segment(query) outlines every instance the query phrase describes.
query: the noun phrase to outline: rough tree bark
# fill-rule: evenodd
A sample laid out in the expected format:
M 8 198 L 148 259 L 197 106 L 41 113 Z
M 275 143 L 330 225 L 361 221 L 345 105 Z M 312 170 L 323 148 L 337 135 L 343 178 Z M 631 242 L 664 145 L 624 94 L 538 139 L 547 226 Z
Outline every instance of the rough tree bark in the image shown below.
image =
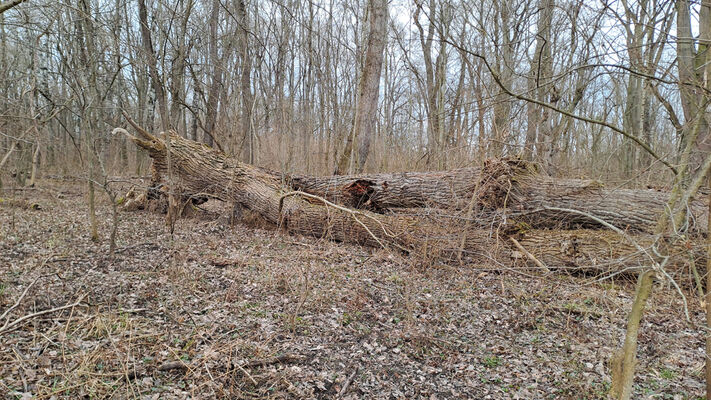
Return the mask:
M 555 179 L 539 174 L 534 164 L 516 159 L 501 160 L 493 159 L 486 162 L 482 168 L 466 168 L 447 171 L 387 173 L 320 177 L 304 175 L 284 175 L 278 172 L 262 169 L 264 173 L 270 175 L 278 183 L 284 182 L 297 190 L 322 197 L 332 202 L 353 208 L 381 213 L 391 213 L 414 208 L 428 208 L 448 211 L 452 215 L 461 217 L 474 197 L 474 208 L 495 211 L 499 219 L 503 214 L 510 225 L 518 225 L 523 229 L 556 229 L 601 228 L 600 224 L 593 218 L 599 218 L 623 230 L 651 234 L 657 233 L 658 220 L 670 198 L 669 192 L 650 189 L 630 189 L 608 188 L 599 181 L 576 179 Z M 701 199 L 690 202 L 688 218 L 684 223 L 691 233 L 707 232 L 708 208 Z M 573 209 L 581 213 L 570 213 L 559 209 Z M 682 231 L 685 226 L 675 226 L 676 231 Z M 490 225 L 492 221 L 485 221 L 482 225 Z
M 351 207 L 380 212 L 395 208 L 429 207 L 452 210 L 464 210 L 477 189 L 477 205 L 481 207 L 507 208 L 510 218 L 534 228 L 541 227 L 564 229 L 584 227 L 597 229 L 601 225 L 587 216 L 562 212 L 553 208 L 574 209 L 601 219 L 624 230 L 654 233 L 659 216 L 671 197 L 668 192 L 649 189 L 638 190 L 632 189 L 608 188 L 599 181 L 575 179 L 554 179 L 538 174 L 533 165 L 520 160 L 509 160 L 505 163 L 493 160 L 486 163 L 483 169 L 470 168 L 438 172 L 414 172 L 328 177 L 319 177 L 296 175 L 290 177 L 290 182 L 295 188 Z M 707 208 L 702 200 L 691 201 L 688 224 L 692 232 L 705 232 L 707 228 Z
M 414 253 L 434 262 L 455 261 L 461 252 L 468 258 L 482 259 L 487 258 L 521 260 L 527 264 L 525 257 L 505 239 L 513 237 L 536 258 L 551 269 L 573 269 L 605 274 L 623 270 L 633 270 L 646 264 L 655 251 L 641 251 L 630 243 L 628 236 L 605 230 L 579 230 L 561 231 L 539 230 L 502 222 L 499 210 L 499 226 L 482 228 L 483 223 L 463 224 L 460 218 L 435 214 L 380 214 L 369 211 L 348 208 L 304 191 L 294 191 L 298 186 L 283 185 L 281 176 L 268 170 L 243 163 L 207 146 L 181 137 L 176 134 L 154 136 L 135 126 L 139 132 L 139 137 L 129 136 L 138 146 L 147 149 L 159 173 L 165 173 L 167 165 L 168 140 L 178 186 L 191 193 L 206 194 L 250 210 L 287 232 L 370 246 L 398 249 L 408 253 Z M 492 162 L 479 173 L 488 177 L 479 183 L 479 189 L 490 206 L 500 210 L 507 198 L 512 199 L 510 172 L 513 162 Z M 643 248 L 648 249 L 660 243 L 668 249 L 670 271 L 680 271 L 686 266 L 688 255 L 687 243 L 658 241 L 652 234 L 638 234 L 631 237 Z M 483 213 L 481 217 L 486 224 L 491 224 L 490 214 Z M 475 169 L 459 170 L 460 176 L 474 173 Z

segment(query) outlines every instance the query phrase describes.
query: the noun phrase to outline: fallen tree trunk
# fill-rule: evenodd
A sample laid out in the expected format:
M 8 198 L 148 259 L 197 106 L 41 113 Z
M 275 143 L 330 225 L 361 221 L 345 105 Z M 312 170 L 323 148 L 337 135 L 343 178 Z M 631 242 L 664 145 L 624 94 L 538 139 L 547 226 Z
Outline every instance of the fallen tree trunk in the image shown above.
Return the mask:
M 128 136 L 138 145 L 148 151 L 159 174 L 166 172 L 166 140 L 171 140 L 171 158 L 178 185 L 193 194 L 206 195 L 239 205 L 254 212 L 287 232 L 370 246 L 398 249 L 434 263 L 465 259 L 473 260 L 522 261 L 533 266 L 510 241 L 515 236 L 530 256 L 550 269 L 575 269 L 607 274 L 651 265 L 659 260 L 659 256 L 652 250 L 642 252 L 628 241 L 628 237 L 611 231 L 593 230 L 562 231 L 532 230 L 501 222 L 490 229 L 481 229 L 482 224 L 464 224 L 458 218 L 444 218 L 438 214 L 424 215 L 385 215 L 363 210 L 355 210 L 331 202 L 321 197 L 284 186 L 280 178 L 270 171 L 242 163 L 202 144 L 188 140 L 174 134 L 158 137 L 139 130 L 141 137 Z M 664 243 L 663 254 L 669 255 L 668 266 L 680 274 L 688 263 L 689 257 L 697 255 L 689 250 L 704 247 L 689 243 Z M 658 242 L 653 235 L 642 234 L 631 237 L 643 247 L 650 248 Z
M 533 228 L 554 229 L 601 228 L 594 218 L 598 218 L 622 229 L 639 232 L 654 233 L 658 219 L 663 212 L 670 196 L 668 192 L 653 190 L 606 188 L 600 181 L 575 179 L 555 179 L 539 174 L 533 166 L 521 160 L 488 160 L 483 169 L 471 168 L 439 172 L 433 172 L 324 177 L 294 176 L 286 180 L 299 190 L 318 195 L 337 203 L 378 212 L 403 208 L 428 207 L 453 211 L 466 209 L 473 196 L 477 208 L 506 210 L 509 218 Z M 698 200 L 689 204 L 689 219 L 686 227 L 675 227 L 680 231 L 706 232 L 708 207 L 703 202 Z M 559 209 L 573 209 L 583 213 L 567 213 Z
M 523 224 L 526 228 L 541 229 L 559 229 L 598 228 L 602 227 L 596 219 L 601 219 L 621 229 L 636 232 L 655 233 L 657 222 L 669 200 L 668 191 L 608 188 L 598 181 L 575 179 L 555 179 L 539 174 L 535 165 L 518 159 L 487 160 L 483 168 L 468 168 L 436 172 L 412 172 L 320 177 L 300 175 L 286 175 L 266 169 L 251 167 L 265 176 L 271 176 L 273 182 L 289 186 L 296 190 L 322 197 L 334 203 L 349 207 L 381 213 L 396 213 L 405 208 L 424 208 L 444 210 L 454 216 L 461 217 L 472 203 L 473 208 L 495 214 L 510 222 Z M 689 216 L 686 226 L 675 227 L 678 232 L 703 233 L 708 230 L 707 221 L 708 208 L 704 202 L 697 200 L 689 204 Z M 477 225 L 490 225 L 494 221 L 482 219 Z M 195 193 L 183 193 L 185 198 L 195 197 Z M 577 213 L 564 212 L 560 209 L 575 209 Z
M 381 212 L 398 208 L 433 208 L 451 210 L 465 210 L 473 199 L 477 206 L 493 209 L 504 205 L 507 193 L 511 188 L 512 178 L 519 175 L 525 176 L 538 174 L 535 165 L 518 159 L 493 159 L 487 161 L 483 168 L 465 168 L 445 171 L 425 172 L 411 172 L 319 177 L 299 175 L 287 176 L 285 181 L 295 188 L 351 207 Z
M 624 236 L 609 230 L 578 229 L 580 230 L 535 230 L 518 233 L 518 241 L 538 260 L 544 264 L 558 270 L 586 271 L 605 276 L 624 273 L 636 276 L 640 269 L 652 267 L 654 263 L 665 264 L 664 259 L 658 255 L 663 253 L 669 257 L 665 265 L 674 277 L 686 279 L 693 278 L 692 265 L 701 268 L 698 272 L 699 276 L 703 276 L 705 272 L 705 258 L 703 240 L 696 241 L 665 238 L 647 234 L 640 234 Z M 513 258 L 523 258 L 519 255 Z
M 464 208 L 474 192 L 481 176 L 481 168 L 465 168 L 455 170 L 436 172 L 412 172 L 320 177 L 301 175 L 294 175 L 287 177 L 287 182 L 295 189 L 323 197 L 330 201 L 350 207 L 380 212 L 394 208 L 417 208 L 421 207 L 444 208 Z
M 240 162 L 206 146 L 183 138 L 175 134 L 158 137 L 139 129 L 141 137 L 128 136 L 138 145 L 148 151 L 154 163 L 154 167 L 161 175 L 167 170 L 166 157 L 167 147 L 165 141 L 171 139 L 171 157 L 177 185 L 195 196 L 206 195 L 236 204 L 258 214 L 267 221 L 289 232 L 372 246 L 393 247 L 409 252 L 425 248 L 433 251 L 447 250 L 452 238 L 447 226 L 435 225 L 424 219 L 405 216 L 379 214 L 363 210 L 353 210 L 331 203 L 312 195 L 294 192 L 282 185 L 279 178 L 269 171 Z M 477 233 L 472 233 L 466 247 L 472 249 L 487 241 L 483 238 L 479 238 Z M 485 237 L 489 232 L 482 232 Z

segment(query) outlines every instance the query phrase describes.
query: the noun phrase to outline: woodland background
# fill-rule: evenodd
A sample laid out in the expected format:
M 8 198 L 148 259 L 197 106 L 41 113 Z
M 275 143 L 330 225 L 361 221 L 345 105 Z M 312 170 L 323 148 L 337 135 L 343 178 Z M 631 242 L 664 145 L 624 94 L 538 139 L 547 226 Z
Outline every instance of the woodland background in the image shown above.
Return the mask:
M 628 183 L 659 185 L 672 179 L 654 156 L 675 164 L 683 152 L 685 129 L 697 114 L 685 92 L 703 96 L 702 83 L 708 31 L 708 8 L 689 1 L 626 0 L 593 2 L 554 0 L 496 1 L 251 1 L 81 1 L 77 3 L 30 1 L 0 15 L 0 142 L 5 154 L 16 142 L 16 151 L 5 163 L 21 176 L 29 176 L 36 149 L 41 171 L 85 176 L 87 158 L 98 155 L 110 171 L 141 174 L 147 170 L 147 157 L 124 140 L 110 136 L 113 127 L 126 125 L 119 113 L 124 109 L 151 132 L 171 128 L 189 138 L 217 146 L 250 162 L 286 172 L 325 174 L 340 172 L 450 169 L 479 163 L 489 157 L 516 155 L 539 162 L 552 174 L 620 180 L 645 175 L 650 179 L 634 179 Z M 382 47 L 382 65 L 371 125 L 354 130 L 358 91 L 364 81 L 366 52 L 378 50 Z M 655 155 L 641 149 L 630 136 L 647 145 Z M 344 154 L 351 155 L 339 169 L 338 164 Z

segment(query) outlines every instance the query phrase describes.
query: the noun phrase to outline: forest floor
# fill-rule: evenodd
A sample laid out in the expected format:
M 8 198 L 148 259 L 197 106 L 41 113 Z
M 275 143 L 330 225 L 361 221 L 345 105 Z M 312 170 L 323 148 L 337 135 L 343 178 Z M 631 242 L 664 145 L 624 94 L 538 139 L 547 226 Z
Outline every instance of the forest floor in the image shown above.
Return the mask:
M 161 399 L 180 398 L 505 399 L 604 399 L 610 386 L 608 359 L 622 340 L 634 287 L 633 278 L 600 281 L 562 274 L 542 276 L 534 269 L 512 269 L 491 263 L 461 266 L 423 265 L 403 255 L 228 223 L 218 204 L 194 217 L 179 220 L 171 236 L 163 216 L 145 211 L 121 212 L 117 254 L 109 255 L 107 238 L 111 227 L 111 206 L 97 189 L 100 243 L 89 240 L 83 187 L 72 183 L 44 180 L 37 189 L 0 191 L 4 203 L 0 205 L 0 315 L 22 299 L 0 324 L 9 323 L 0 336 L 0 399 L 116 398 Z M 681 296 L 667 285 L 658 285 L 649 303 L 640 331 L 635 399 L 699 399 L 704 393 L 703 313 L 693 293 L 687 293 L 691 322 L 685 321 Z M 40 210 L 9 206 L 10 197 L 38 203 Z M 71 307 L 39 315 L 31 314 L 67 305 Z

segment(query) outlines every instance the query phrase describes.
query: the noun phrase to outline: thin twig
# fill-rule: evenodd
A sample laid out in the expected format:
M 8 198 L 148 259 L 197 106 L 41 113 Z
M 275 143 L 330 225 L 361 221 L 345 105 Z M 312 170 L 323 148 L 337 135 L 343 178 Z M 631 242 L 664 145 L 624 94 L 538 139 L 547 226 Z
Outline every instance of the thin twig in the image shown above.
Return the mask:
M 551 271 L 547 266 L 540 261 L 521 245 L 514 237 L 509 237 L 510 241 L 515 245 L 515 247 L 519 250 L 538 266 L 538 267 L 542 269 L 548 273 L 552 272 Z
M 6 322 L 0 330 L 1 331 L 7 327 L 9 323 L 9 313 L 19 305 L 30 289 L 39 279 L 50 276 L 54 274 L 47 274 L 45 275 L 41 275 L 36 278 L 28 285 L 20 296 L 15 303 L 0 316 L 0 320 L 7 318 Z M 42 263 L 40 267 L 41 269 L 54 255 L 54 254 L 49 257 L 45 259 Z
M 247 376 L 256 387 L 258 384 L 256 381 L 248 371 L 240 365 L 238 364 L 236 364 L 239 370 Z
M 62 306 L 29 314 L 19 318 L 11 323 L 6 323 L 0 330 L 0 334 L 6 332 L 15 326 L 24 321 L 39 316 L 51 313 L 78 306 L 87 294 L 82 294 L 76 302 Z
M 28 285 L 20 296 L 14 304 L 1 315 L 0 316 L 0 320 L 4 319 L 9 313 L 19 305 L 22 300 L 26 295 L 31 287 L 41 278 L 39 277 L 38 277 L 34 280 Z M 0 331 L 6 327 L 9 323 L 9 316 L 6 321 L 2 328 L 0 328 Z
M 356 366 L 355 369 L 351 375 L 345 381 L 343 386 L 337 395 L 336 398 L 337 399 L 341 398 L 346 393 L 348 388 L 356 375 L 360 367 Z

